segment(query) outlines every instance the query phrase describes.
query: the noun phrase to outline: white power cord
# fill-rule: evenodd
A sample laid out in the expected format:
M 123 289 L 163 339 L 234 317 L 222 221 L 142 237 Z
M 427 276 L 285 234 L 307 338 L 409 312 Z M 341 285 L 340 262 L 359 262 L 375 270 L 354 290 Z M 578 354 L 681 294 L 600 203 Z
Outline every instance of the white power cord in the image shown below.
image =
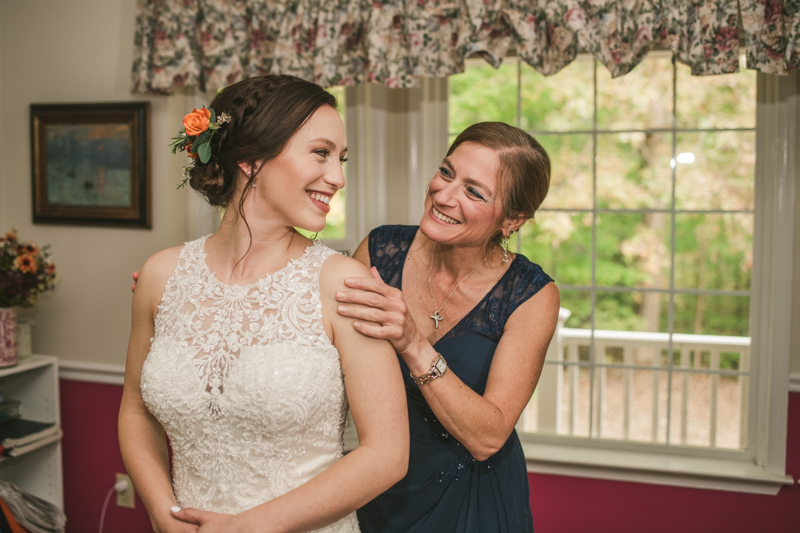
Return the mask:
M 129 486 L 128 482 L 124 480 L 121 480 L 116 482 L 114 486 L 108 492 L 104 502 L 101 514 L 99 528 L 99 533 L 103 533 L 104 520 L 108 504 L 112 495 L 116 492 L 119 492 L 127 490 Z

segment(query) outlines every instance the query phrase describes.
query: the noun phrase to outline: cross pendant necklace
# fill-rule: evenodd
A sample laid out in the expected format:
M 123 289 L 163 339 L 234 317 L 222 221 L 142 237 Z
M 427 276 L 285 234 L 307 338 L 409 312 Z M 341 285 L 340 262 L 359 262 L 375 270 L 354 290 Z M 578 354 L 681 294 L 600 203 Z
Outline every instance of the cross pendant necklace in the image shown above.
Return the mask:
M 479 268 L 487 259 L 489 255 L 484 255 L 484 259 L 471 271 L 458 282 L 442 304 L 442 305 L 437 308 L 434 294 L 432 288 L 431 278 L 432 274 L 432 268 L 434 260 L 436 243 L 434 243 L 429 270 L 429 288 L 434 307 L 434 314 L 429 317 L 435 322 L 435 329 L 438 329 L 439 324 L 444 318 L 440 313 L 441 310 L 461 283 Z

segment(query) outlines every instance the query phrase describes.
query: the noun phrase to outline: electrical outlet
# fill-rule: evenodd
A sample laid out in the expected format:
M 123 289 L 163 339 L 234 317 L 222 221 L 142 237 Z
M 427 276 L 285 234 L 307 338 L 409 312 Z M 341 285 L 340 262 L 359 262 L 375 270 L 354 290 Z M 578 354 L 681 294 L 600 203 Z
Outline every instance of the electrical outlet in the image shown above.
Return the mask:
M 127 483 L 127 489 L 117 491 L 116 495 L 118 507 L 123 507 L 133 509 L 135 505 L 134 489 L 130 478 L 127 474 L 116 473 L 116 482 L 118 483 L 122 481 Z

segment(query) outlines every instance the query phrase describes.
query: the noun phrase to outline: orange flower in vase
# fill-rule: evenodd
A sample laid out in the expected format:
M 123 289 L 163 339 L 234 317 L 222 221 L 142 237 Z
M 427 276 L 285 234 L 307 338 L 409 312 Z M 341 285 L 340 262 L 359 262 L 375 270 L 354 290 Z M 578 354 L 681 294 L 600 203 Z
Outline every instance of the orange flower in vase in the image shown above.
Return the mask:
M 17 364 L 16 323 L 16 307 L 31 307 L 36 303 L 41 292 L 52 290 L 57 276 L 55 267 L 49 259 L 49 244 L 41 248 L 32 242 L 18 242 L 16 231 L 6 232 L 0 240 L 0 368 Z
M 18 242 L 15 231 L 6 233 L 6 237 L 0 240 L 0 308 L 25 307 L 32 307 L 36 302 L 39 293 L 53 289 L 57 276 L 57 271 L 49 257 L 49 245 L 41 247 L 30 241 L 24 242 Z
M 37 269 L 36 261 L 34 256 L 28 254 L 24 254 L 17 257 L 15 263 L 16 268 L 22 273 L 35 273 Z

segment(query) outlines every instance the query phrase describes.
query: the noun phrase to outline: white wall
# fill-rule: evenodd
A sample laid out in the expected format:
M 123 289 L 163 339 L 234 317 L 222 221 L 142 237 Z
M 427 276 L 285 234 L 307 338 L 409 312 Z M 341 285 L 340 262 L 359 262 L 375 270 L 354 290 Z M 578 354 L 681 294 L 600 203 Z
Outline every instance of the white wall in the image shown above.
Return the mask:
M 34 352 L 56 355 L 62 359 L 123 364 L 130 324 L 130 275 L 153 251 L 182 243 L 187 238 L 187 190 L 175 191 L 180 178 L 180 160 L 168 152 L 169 137 L 180 129 L 186 97 L 142 97 L 129 94 L 135 11 L 135 0 L 0 0 L 0 161 L 0 231 L 16 227 L 21 237 L 52 246 L 52 255 L 61 276 L 57 287 L 52 293 L 45 293 L 30 315 L 35 322 L 33 333 Z M 32 224 L 29 103 L 115 102 L 147 99 L 152 104 L 150 117 L 153 219 L 151 230 Z

